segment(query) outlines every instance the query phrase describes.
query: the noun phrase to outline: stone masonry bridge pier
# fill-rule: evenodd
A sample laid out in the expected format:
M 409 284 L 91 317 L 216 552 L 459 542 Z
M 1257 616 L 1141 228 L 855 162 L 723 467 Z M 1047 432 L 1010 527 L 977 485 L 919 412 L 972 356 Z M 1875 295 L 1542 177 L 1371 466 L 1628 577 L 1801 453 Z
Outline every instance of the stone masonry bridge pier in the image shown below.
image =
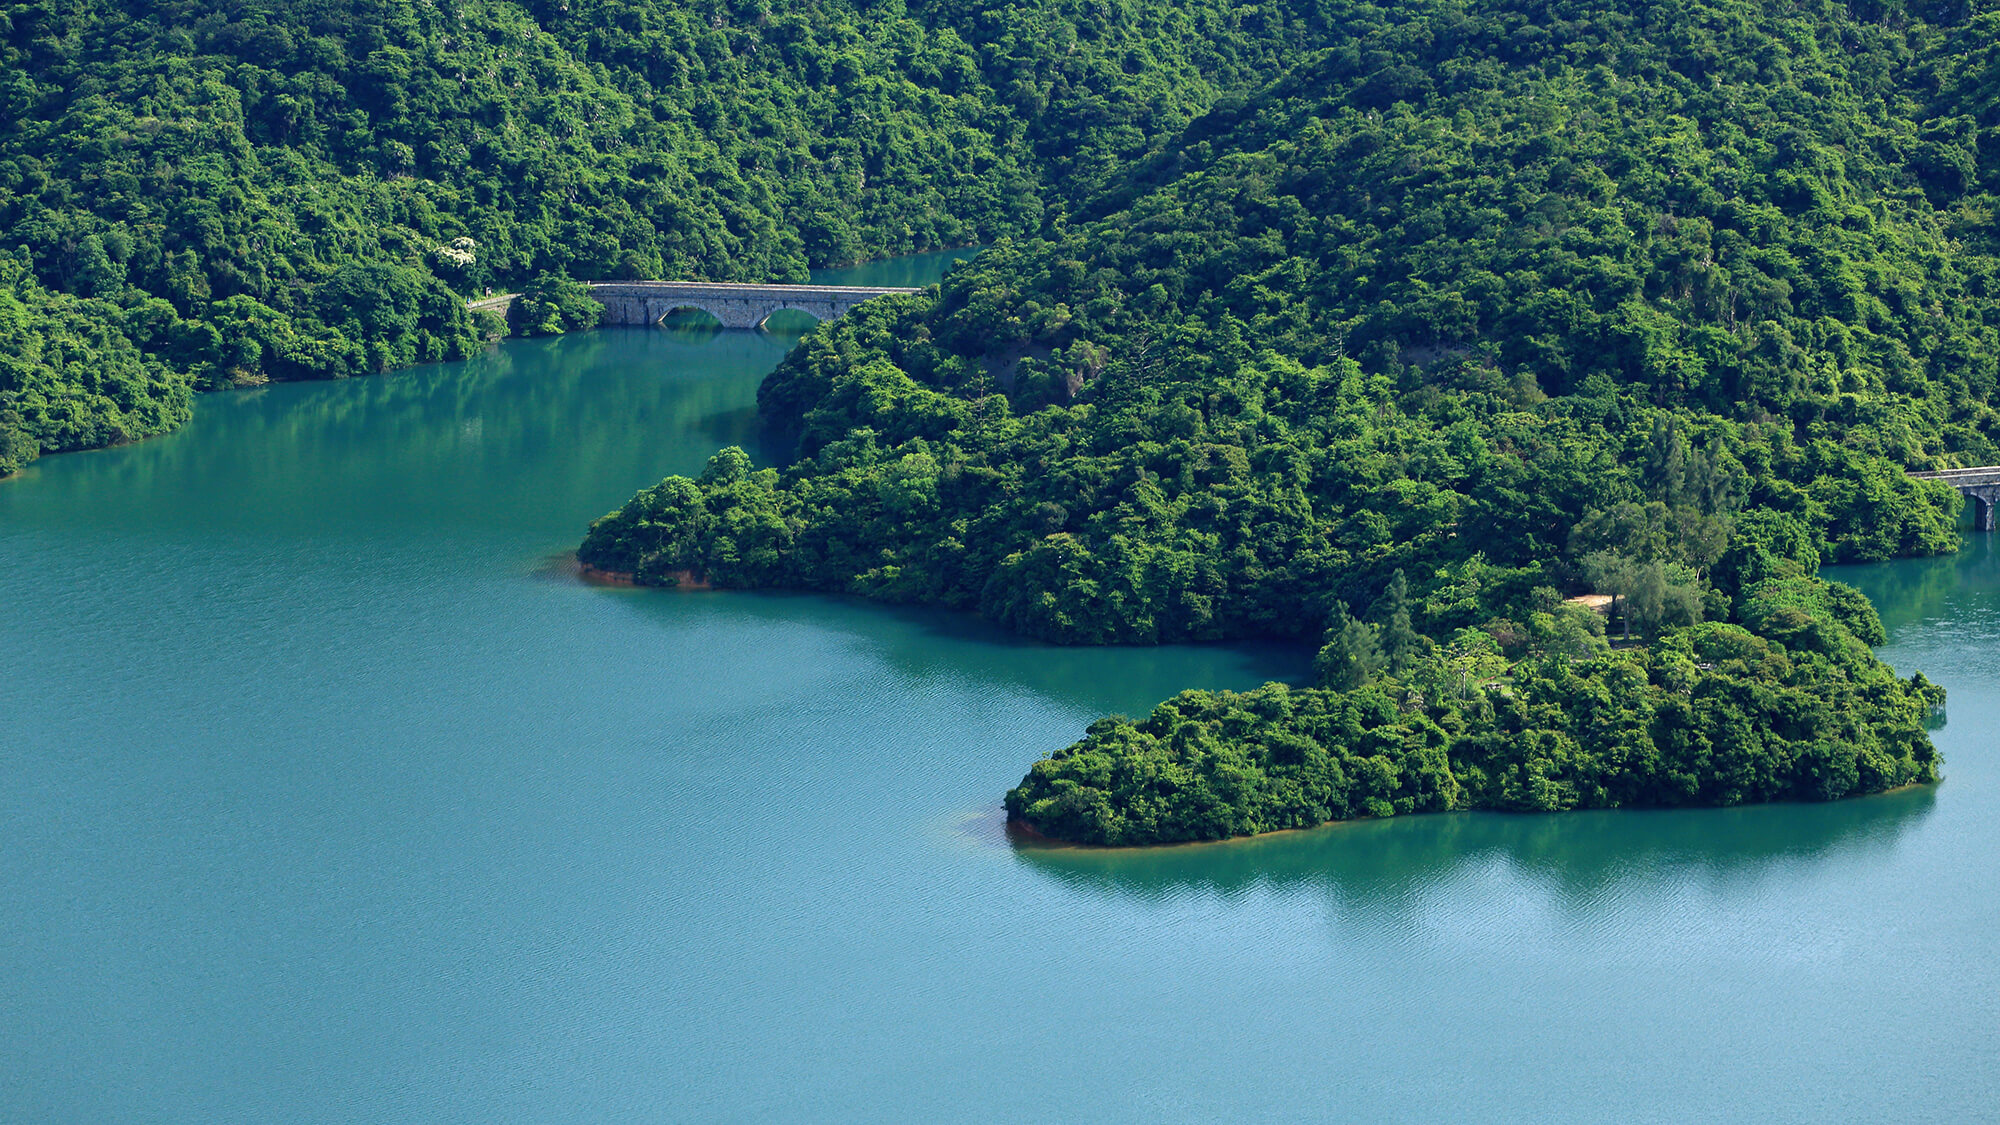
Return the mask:
M 1992 531 L 1996 529 L 1995 505 L 2000 502 L 2000 466 L 1909 473 L 1912 478 L 1937 480 L 1950 484 L 1975 502 L 1975 528 L 1979 531 Z
M 677 309 L 695 309 L 710 314 L 727 329 L 756 329 L 774 312 L 790 309 L 804 312 L 821 321 L 833 320 L 863 301 L 877 296 L 921 292 L 915 288 L 689 282 L 592 282 L 589 287 L 593 296 L 604 306 L 603 325 L 653 325 Z

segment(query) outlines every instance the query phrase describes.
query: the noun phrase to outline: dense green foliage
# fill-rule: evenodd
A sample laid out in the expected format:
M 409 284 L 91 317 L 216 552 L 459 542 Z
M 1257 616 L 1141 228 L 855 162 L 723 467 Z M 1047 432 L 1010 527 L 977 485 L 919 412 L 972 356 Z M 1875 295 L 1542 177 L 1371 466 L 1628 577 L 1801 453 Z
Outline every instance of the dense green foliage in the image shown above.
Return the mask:
M 113 302 L 53 293 L 34 282 L 17 262 L 0 255 L 0 476 L 12 472 L 42 452 L 111 444 L 158 434 L 185 422 L 191 411 L 191 392 L 187 381 L 141 350 L 129 334 L 134 318 Z
M 1978 161 L 1997 125 L 1993 55 L 1973 28 L 1850 6 L 1437 0 L 1394 7 L 1327 5 L 1332 41 L 1256 96 L 1227 101 L 1063 223 L 990 249 L 927 295 L 873 303 L 811 338 L 761 388 L 764 417 L 800 440 L 798 459 L 780 472 L 721 454 L 699 480 L 669 479 L 594 525 L 583 558 L 655 582 L 689 572 L 721 585 L 806 587 L 967 608 L 1048 641 L 1102 643 L 1324 633 L 1316 689 L 1178 701 L 1145 725 L 1113 723 L 1033 773 L 1009 807 L 1039 824 L 1066 783 L 1058 833 L 1127 842 L 1249 831 L 1386 807 L 1540 807 L 1832 796 L 1935 776 L 1920 720 L 1934 689 L 1900 684 L 1865 651 L 1880 630 L 1856 595 L 1809 577 L 1819 562 L 1955 550 L 1959 497 L 1903 468 L 2000 461 L 2000 284 Z M 1355 715 L 1381 716 L 1384 699 L 1423 780 L 1408 792 L 1334 787 Z M 1237 749 L 1180 766 L 1228 791 L 1226 816 L 1189 795 L 1143 812 L 1140 756 L 1169 752 L 1189 722 Z M 1658 753 L 1613 752 L 1555 704 L 1605 692 Z M 1309 799 L 1285 796 L 1268 747 L 1296 736 L 1320 747 Z M 1615 630 L 1650 647 L 1611 655 L 1560 592 L 1606 593 Z M 1739 724 L 1760 732 L 1747 781 L 1733 765 L 1691 765 Z M 1561 798 L 1526 802 L 1500 781 L 1534 767 L 1545 747 Z M 1467 683 L 1482 675 L 1463 698 L 1412 685 L 1445 673 Z
M 814 588 L 973 610 L 1031 636 L 1072 644 L 1276 635 L 1318 638 L 1314 687 L 1178 700 L 1145 724 L 1112 722 L 1032 773 L 1009 807 L 1063 835 L 1118 842 L 1212 836 L 1387 809 L 1709 802 L 1846 794 L 1936 775 L 1921 721 L 1934 689 L 1895 680 L 1865 649 L 1882 631 L 1858 595 L 1810 576 L 1819 562 L 1945 551 L 1957 543 L 1958 495 L 1903 469 L 2000 461 L 1999 14 L 1942 6 L 1694 0 L 1420 0 L 1416 3 L 1012 0 L 954 2 L 530 0 L 242 0 L 214 6 L 40 0 L 0 12 L 0 474 L 45 453 L 162 433 L 186 417 L 193 389 L 358 373 L 465 355 L 499 328 L 464 298 L 517 287 L 513 331 L 567 332 L 595 321 L 584 278 L 802 279 L 810 265 L 997 240 L 934 292 L 874 302 L 812 336 L 759 392 L 763 417 L 800 443 L 782 471 L 724 450 L 699 479 L 669 478 L 592 527 L 584 561 L 649 582 Z M 1604 619 L 1563 597 L 1589 590 L 1610 597 Z
M 1938 760 L 1925 728 L 1943 693 L 1920 675 L 1902 682 L 1870 654 L 1861 634 L 1880 635 L 1880 621 L 1857 591 L 1793 573 L 1746 590 L 1751 627 L 1714 621 L 1671 629 L 1646 648 L 1612 651 L 1586 629 L 1548 629 L 1532 640 L 1516 629 L 1465 630 L 1393 674 L 1299 690 L 1275 683 L 1249 693 L 1189 691 L 1159 706 L 1147 720 L 1100 719 L 1082 741 L 1039 762 L 1007 799 L 1009 814 L 1063 839 L 1117 845 L 1204 839 L 1314 825 L 1333 819 L 1470 808 L 1547 811 L 1600 807 L 1724 805 L 1773 800 L 1826 800 L 1937 779 Z M 1511 662 L 1498 643 L 1502 635 L 1521 647 Z
M 8 405 L 11 458 L 156 432 L 184 410 L 186 387 L 353 374 L 464 354 L 482 335 L 453 299 L 537 277 L 802 280 L 808 267 L 1031 232 L 1179 128 L 1226 90 L 1239 90 L 1313 37 L 1314 24 L 1282 3 L 979 0 L 932 7 L 826 0 L 642 3 L 632 0 L 232 0 L 225 4 L 42 1 L 0 5 L 0 249 L 19 251 L 40 287 L 125 308 L 125 337 L 173 374 L 151 380 L 144 398 L 46 429 L 35 409 Z M 84 366 L 50 367 L 66 402 L 103 403 Z M 77 354 L 90 332 L 55 349 Z
M 544 273 L 531 280 L 508 309 L 507 316 L 510 329 L 518 335 L 552 335 L 594 327 L 602 316 L 602 307 L 591 297 L 588 286 L 565 275 Z

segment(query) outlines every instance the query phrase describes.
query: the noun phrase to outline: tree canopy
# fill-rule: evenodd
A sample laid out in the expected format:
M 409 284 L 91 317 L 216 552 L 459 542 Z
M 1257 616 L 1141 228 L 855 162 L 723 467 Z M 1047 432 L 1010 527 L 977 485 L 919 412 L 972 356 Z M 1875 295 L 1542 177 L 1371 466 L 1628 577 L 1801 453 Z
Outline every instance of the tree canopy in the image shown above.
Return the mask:
M 1144 724 L 1112 723 L 1034 770 L 1009 809 L 1073 838 L 1131 843 L 1222 835 L 1383 809 L 1708 802 L 1842 794 L 1936 776 L 1922 721 L 1936 689 L 1894 679 L 1865 649 L 1881 637 L 1850 592 L 1812 577 L 1817 564 L 1954 550 L 1960 498 L 1903 470 L 2000 461 L 1992 403 L 2000 316 L 1986 172 L 1993 86 L 1987 18 L 1820 3 L 1782 9 L 1717 0 L 1631 5 L 1440 0 L 1400 6 L 1323 6 L 1330 42 L 1248 97 L 1230 97 L 1037 236 L 1005 239 L 924 295 L 873 302 L 809 338 L 761 388 L 763 416 L 799 440 L 793 463 L 757 472 L 740 463 L 648 490 L 591 528 L 583 558 L 655 582 L 691 573 L 721 585 L 806 587 L 965 608 L 1047 641 L 1091 643 L 1324 635 L 1315 688 L 1179 699 Z M 1339 789 L 1354 715 L 1377 715 L 1422 763 L 1420 788 Z M 1118 773 L 1162 753 L 1229 792 L 1220 820 L 1193 812 Z M 1622 750 L 1580 735 L 1559 712 L 1606 694 L 1634 732 Z M 1532 801 L 1491 780 L 1570 745 L 1551 794 Z M 1312 743 L 1324 769 L 1310 799 L 1272 796 L 1285 754 Z M 1751 757 L 1754 779 L 1718 780 L 1692 764 L 1721 738 Z M 1600 592 L 1623 650 L 1609 651 L 1602 620 L 1564 595 Z
M 1035 232 L 1231 90 L 1248 89 L 1283 56 L 1314 41 L 1311 7 L 1282 0 L 1250 8 L 1209 0 L 978 0 L 940 5 L 812 0 L 640 3 L 635 0 L 229 0 L 225 4 L 49 1 L 0 6 L 0 243 L 27 271 L 7 285 L 111 302 L 128 312 L 124 335 L 165 374 L 147 385 L 146 424 L 108 405 L 80 424 L 45 424 L 23 388 L 0 380 L 12 466 L 36 452 L 79 448 L 170 429 L 188 390 L 283 378 L 339 377 L 465 354 L 483 334 L 451 298 L 519 288 L 540 277 L 803 281 L 807 268 Z M 92 402 L 92 372 L 74 362 L 49 368 L 71 402 Z M 574 318 L 538 316 L 530 328 L 575 327 Z
M 1310 687 L 1179 697 L 1143 723 L 1113 721 L 1037 767 L 1009 799 L 1013 814 L 1073 838 L 1129 843 L 1234 834 L 1333 816 L 1465 807 L 1539 808 L 1838 796 L 1936 776 L 1922 719 L 1941 697 L 1873 659 L 1881 628 L 1858 594 L 1814 577 L 1818 564 L 1954 550 L 1960 498 L 1904 470 L 2000 462 L 1999 15 L 1968 6 L 1725 0 L 1282 0 L 1247 6 L 1212 0 L 704 0 L 661 5 L 624 0 L 237 0 L 215 5 L 43 0 L 0 12 L 0 473 L 47 452 L 134 440 L 180 424 L 195 391 L 281 378 L 338 377 L 463 356 L 500 328 L 466 298 L 519 288 L 512 328 L 536 334 L 589 327 L 592 278 L 802 280 L 807 268 L 932 247 L 993 244 L 929 292 L 871 302 L 812 335 L 761 387 L 759 411 L 798 448 L 782 468 L 725 449 L 698 479 L 668 478 L 592 526 L 583 559 L 647 582 L 815 588 L 966 609 L 1056 643 L 1143 643 L 1276 635 L 1319 641 Z

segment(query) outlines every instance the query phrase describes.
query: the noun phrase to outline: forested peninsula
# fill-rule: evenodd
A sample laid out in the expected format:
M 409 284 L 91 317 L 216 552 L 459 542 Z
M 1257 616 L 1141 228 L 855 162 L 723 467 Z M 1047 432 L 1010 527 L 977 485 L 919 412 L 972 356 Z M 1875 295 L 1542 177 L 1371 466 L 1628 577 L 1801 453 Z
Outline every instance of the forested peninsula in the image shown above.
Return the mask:
M 1859 593 L 1816 576 L 1819 564 L 1956 550 L 1960 497 L 1904 470 L 1997 462 L 1995 208 L 2000 159 L 2000 17 L 1961 5 L 1429 1 L 1383 7 L 1335 2 L 1317 8 L 1324 48 L 1298 54 L 1261 89 L 1226 97 L 1080 203 L 996 245 L 925 294 L 874 301 L 812 335 L 761 387 L 762 416 L 798 446 L 781 469 L 724 449 L 697 479 L 670 477 L 592 525 L 580 558 L 649 583 L 814 589 L 968 610 L 1055 643 L 1136 643 L 1292 635 L 1320 643 L 1309 686 L 1180 694 L 1142 720 L 1109 717 L 1032 769 L 1006 800 L 1010 816 L 1062 840 L 1116 845 L 1196 840 L 1425 810 L 1667 806 L 1833 798 L 1937 779 L 1938 758 L 1925 731 L 1943 695 L 1920 675 L 1902 681 L 1870 653 L 1882 626 Z

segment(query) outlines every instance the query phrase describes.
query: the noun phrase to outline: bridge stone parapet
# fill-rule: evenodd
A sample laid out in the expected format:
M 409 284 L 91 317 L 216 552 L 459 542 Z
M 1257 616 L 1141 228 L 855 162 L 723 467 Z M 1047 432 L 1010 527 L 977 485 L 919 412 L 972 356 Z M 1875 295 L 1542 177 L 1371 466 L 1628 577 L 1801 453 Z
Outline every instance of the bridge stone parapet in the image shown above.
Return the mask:
M 804 312 L 823 322 L 837 318 L 862 301 L 882 295 L 916 293 L 915 288 L 685 282 L 591 282 L 591 293 L 604 307 L 602 323 L 609 325 L 652 325 L 677 309 L 695 309 L 708 313 L 728 329 L 758 329 L 772 313 L 788 309 Z
M 1996 529 L 1996 504 L 2000 504 L 2000 466 L 1908 473 L 1911 478 L 1936 480 L 1950 484 L 1975 502 L 1975 529 L 1987 533 Z

